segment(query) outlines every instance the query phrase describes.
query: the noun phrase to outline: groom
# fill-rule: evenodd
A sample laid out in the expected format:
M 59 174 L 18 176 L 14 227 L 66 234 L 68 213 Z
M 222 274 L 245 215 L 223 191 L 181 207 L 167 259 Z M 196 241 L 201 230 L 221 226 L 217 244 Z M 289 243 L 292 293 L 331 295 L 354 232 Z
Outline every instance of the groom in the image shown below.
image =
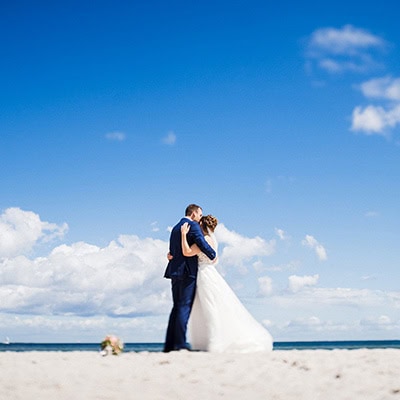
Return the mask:
M 189 257 L 185 257 L 182 252 L 181 239 L 181 226 L 186 222 L 190 224 L 190 229 L 187 238 L 189 246 L 196 243 L 200 250 L 212 260 L 216 257 L 216 253 L 208 244 L 205 240 L 199 224 L 202 215 L 202 211 L 201 207 L 195 204 L 191 204 L 186 208 L 185 215 L 174 227 L 171 232 L 170 239 L 170 247 L 169 252 L 173 257 L 168 264 L 164 276 L 166 278 L 171 279 L 172 290 L 173 306 L 169 319 L 164 348 L 164 352 L 169 352 L 174 350 L 189 349 L 186 340 L 186 333 L 188 321 L 195 295 L 196 281 L 198 266 L 198 260 L 197 256 Z

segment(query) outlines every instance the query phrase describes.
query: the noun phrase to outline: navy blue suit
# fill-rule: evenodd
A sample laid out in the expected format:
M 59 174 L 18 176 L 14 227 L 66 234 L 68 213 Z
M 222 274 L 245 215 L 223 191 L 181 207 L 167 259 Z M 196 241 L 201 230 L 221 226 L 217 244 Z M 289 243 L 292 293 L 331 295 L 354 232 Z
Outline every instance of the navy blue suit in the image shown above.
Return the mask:
M 187 235 L 187 239 L 189 246 L 196 243 L 200 250 L 211 259 L 216 258 L 216 253 L 205 240 L 199 224 L 188 218 L 182 218 L 180 222 L 172 229 L 170 237 L 170 252 L 173 257 L 169 262 L 164 275 L 165 278 L 171 279 L 173 303 L 173 307 L 169 319 L 164 349 L 165 353 L 172 350 L 187 349 L 186 336 L 187 325 L 194 299 L 196 286 L 196 281 L 198 266 L 198 260 L 197 256 L 189 257 L 185 257 L 182 252 L 181 239 L 181 226 L 186 222 L 190 224 L 190 229 Z

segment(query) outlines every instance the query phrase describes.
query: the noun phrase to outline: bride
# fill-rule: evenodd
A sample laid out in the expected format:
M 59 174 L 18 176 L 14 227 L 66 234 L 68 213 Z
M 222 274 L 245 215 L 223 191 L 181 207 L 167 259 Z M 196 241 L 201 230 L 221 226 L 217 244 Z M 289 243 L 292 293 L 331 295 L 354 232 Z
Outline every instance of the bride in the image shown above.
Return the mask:
M 190 257 L 198 254 L 198 272 L 195 298 L 189 321 L 189 333 L 192 349 L 213 352 L 239 352 L 270 351 L 273 347 L 273 340 L 269 332 L 259 323 L 255 320 L 243 305 L 224 279 L 217 270 L 214 263 L 200 251 L 196 244 L 189 247 L 186 236 L 191 227 L 186 222 L 181 228 L 182 248 L 184 256 Z M 215 251 L 217 251 L 217 242 L 213 233 L 219 221 L 213 216 L 208 215 L 201 218 L 200 224 L 206 240 Z

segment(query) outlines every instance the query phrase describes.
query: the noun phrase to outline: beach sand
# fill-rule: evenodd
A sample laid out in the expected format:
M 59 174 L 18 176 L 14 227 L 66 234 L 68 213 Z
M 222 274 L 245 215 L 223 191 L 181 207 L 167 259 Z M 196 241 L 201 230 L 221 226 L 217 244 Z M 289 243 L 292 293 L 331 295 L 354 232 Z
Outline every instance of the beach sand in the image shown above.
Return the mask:
M 186 351 L 167 353 L 123 353 L 118 356 L 102 356 L 95 352 L 0 352 L 0 400 L 86 400 L 137 399 L 141 400 L 176 399 L 207 400 L 211 399 L 270 400 L 313 400 L 317 399 L 330 400 L 362 400 L 400 400 L 400 349 L 362 349 L 358 350 L 331 350 L 276 351 L 265 353 L 235 354 L 216 354 Z

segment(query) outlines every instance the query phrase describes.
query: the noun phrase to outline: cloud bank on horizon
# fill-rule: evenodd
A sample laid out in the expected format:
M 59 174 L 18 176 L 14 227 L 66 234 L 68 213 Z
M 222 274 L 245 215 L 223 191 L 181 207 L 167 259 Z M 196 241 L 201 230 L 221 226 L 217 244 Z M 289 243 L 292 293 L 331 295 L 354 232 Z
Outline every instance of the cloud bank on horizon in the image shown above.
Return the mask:
M 121 235 L 104 247 L 82 242 L 55 245 L 46 255 L 34 256 L 35 248 L 46 242 L 60 241 L 67 230 L 67 223 L 59 225 L 43 221 L 37 213 L 11 208 L 3 211 L 0 217 L 0 298 L 0 327 L 13 331 L 18 338 L 18 332 L 25 331 L 24 335 L 37 330 L 46 330 L 48 336 L 58 337 L 78 329 L 92 338 L 97 329 L 111 327 L 128 335 L 137 328 L 145 332 L 152 331 L 153 339 L 162 341 L 165 325 L 161 321 L 167 317 L 171 303 L 169 283 L 162 276 L 166 262 L 167 242 L 159 239 L 143 238 L 133 235 Z M 332 321 L 325 321 L 321 315 L 300 322 L 294 311 L 299 308 L 310 309 L 317 303 L 319 307 L 356 307 L 361 309 L 361 317 L 347 322 L 349 331 L 356 323 L 360 331 L 370 329 L 390 331 L 398 328 L 400 322 L 387 315 L 400 309 L 400 292 L 373 291 L 348 288 L 319 288 L 320 272 L 313 275 L 286 275 L 290 271 L 283 269 L 278 270 L 281 279 L 274 279 L 265 273 L 268 269 L 268 258 L 280 249 L 275 239 L 266 240 L 260 237 L 248 238 L 228 229 L 224 224 L 220 224 L 216 231 L 219 247 L 219 268 L 227 279 L 245 280 L 248 275 L 259 288 L 243 300 L 251 310 L 252 303 L 261 303 L 264 307 L 259 320 L 268 320 L 268 328 L 279 337 L 284 332 L 297 332 L 298 326 L 308 326 L 308 332 L 334 332 L 336 324 Z M 327 261 L 327 255 L 323 246 L 312 235 L 306 235 L 301 246 L 314 250 L 320 261 Z M 378 315 L 375 320 L 365 311 L 372 308 L 386 310 L 386 314 Z M 284 230 L 275 230 L 280 238 L 288 237 Z M 283 319 L 281 314 L 293 315 L 292 319 Z M 343 320 L 340 330 L 346 330 Z M 154 318 L 160 321 L 155 325 Z

